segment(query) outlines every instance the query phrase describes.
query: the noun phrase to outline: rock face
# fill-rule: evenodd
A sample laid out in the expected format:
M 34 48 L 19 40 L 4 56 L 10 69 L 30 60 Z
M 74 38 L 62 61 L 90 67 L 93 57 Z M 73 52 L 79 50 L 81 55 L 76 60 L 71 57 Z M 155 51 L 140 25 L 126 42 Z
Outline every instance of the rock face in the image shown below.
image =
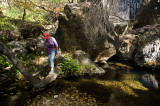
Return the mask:
M 116 16 L 117 16 L 125 20 L 129 20 L 134 18 L 136 10 L 141 6 L 143 0 L 106 0 L 108 8 L 109 14 L 109 15 Z
M 135 55 L 134 59 L 138 66 L 155 67 L 159 68 L 160 66 L 160 25 L 150 26 L 149 25 L 142 28 L 138 29 L 137 28 L 138 33 L 142 33 L 139 36 L 138 42 L 137 51 Z
M 67 4 L 64 9 L 64 12 L 60 14 L 59 19 L 59 25 L 58 29 L 56 33 L 56 38 L 62 51 L 69 51 L 75 49 L 84 51 L 90 55 L 91 59 L 97 62 L 101 61 L 105 61 L 116 53 L 115 47 L 114 47 L 113 43 L 116 43 L 118 38 L 114 33 L 112 29 L 112 25 L 106 20 L 104 23 L 105 28 L 107 28 L 103 30 L 108 31 L 102 34 L 103 31 L 102 32 L 99 26 L 102 24 L 96 24 L 95 20 L 96 21 L 102 21 L 97 17 L 100 16 L 96 14 L 92 16 L 90 16 L 88 15 L 91 7 L 94 6 L 89 2 L 85 2 L 87 3 L 75 3 Z M 107 14 L 103 14 L 104 18 L 102 19 L 108 19 L 108 15 Z M 89 22 L 94 22 L 88 26 L 86 26 L 86 23 Z M 91 33 L 94 32 L 96 29 L 97 33 L 95 34 Z M 95 12 L 98 11 L 97 9 Z M 88 20 L 90 21 L 85 21 Z
M 42 30 L 44 30 L 44 29 L 41 25 L 35 24 L 25 24 L 21 27 L 23 28 L 20 28 L 21 36 L 23 36 L 24 39 L 33 38 L 37 38 L 41 33 L 42 35 Z
M 136 15 L 134 21 L 134 29 L 142 27 L 146 25 L 152 25 L 159 22 L 160 24 L 160 20 L 158 15 L 160 15 L 160 2 L 159 4 L 158 0 L 151 0 L 150 2 L 145 5 L 143 5 L 137 10 Z

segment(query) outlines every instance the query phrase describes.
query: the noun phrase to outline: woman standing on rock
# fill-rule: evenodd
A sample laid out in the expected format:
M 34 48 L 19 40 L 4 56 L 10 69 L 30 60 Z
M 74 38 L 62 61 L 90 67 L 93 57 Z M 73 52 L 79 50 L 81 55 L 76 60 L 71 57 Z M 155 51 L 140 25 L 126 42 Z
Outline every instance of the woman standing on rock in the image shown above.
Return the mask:
M 50 63 L 51 69 L 52 70 L 48 73 L 51 74 L 54 72 L 54 60 L 55 56 L 59 54 L 58 48 L 58 44 L 55 38 L 50 36 L 49 33 L 45 33 L 43 34 L 44 36 L 44 40 L 43 49 L 46 45 L 47 46 L 48 54 L 48 58 Z

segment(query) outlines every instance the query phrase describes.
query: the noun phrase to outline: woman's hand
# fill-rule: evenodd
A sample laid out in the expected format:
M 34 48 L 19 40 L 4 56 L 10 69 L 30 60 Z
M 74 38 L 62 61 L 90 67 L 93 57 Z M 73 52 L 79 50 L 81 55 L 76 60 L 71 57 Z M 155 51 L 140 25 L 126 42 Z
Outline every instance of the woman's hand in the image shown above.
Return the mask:
M 57 51 L 57 55 L 59 55 L 59 51 Z

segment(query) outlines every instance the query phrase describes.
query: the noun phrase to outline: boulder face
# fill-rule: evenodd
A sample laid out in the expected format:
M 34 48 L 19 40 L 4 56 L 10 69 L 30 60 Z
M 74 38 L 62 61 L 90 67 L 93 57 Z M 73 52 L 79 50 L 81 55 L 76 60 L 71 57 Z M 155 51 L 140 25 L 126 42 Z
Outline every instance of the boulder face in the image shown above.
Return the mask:
M 89 2 L 84 2 L 86 3 L 71 3 L 66 5 L 63 13 L 60 13 L 59 18 L 59 26 L 58 28 L 55 36 L 57 40 L 62 51 L 68 51 L 75 50 L 75 49 L 84 51 L 90 55 L 91 59 L 97 62 L 101 61 L 105 61 L 116 53 L 115 47 L 113 43 L 116 43 L 118 38 L 114 33 L 112 29 L 112 25 L 107 21 L 104 22 L 105 30 L 105 31 L 107 31 L 102 34 L 98 34 L 101 33 L 102 32 L 99 26 L 101 25 L 102 27 L 102 24 L 96 24 L 95 20 L 96 21 L 102 21 L 98 18 L 96 19 L 94 18 L 100 16 L 98 15 L 89 16 L 88 13 L 93 5 Z M 102 19 L 108 19 L 108 15 L 106 14 L 104 14 L 102 15 L 106 17 Z M 86 23 L 89 22 L 94 22 L 88 26 L 86 26 Z M 92 32 L 96 31 L 100 33 L 97 33 L 94 36 Z M 90 21 L 85 21 L 88 20 Z
M 44 30 L 44 29 L 41 25 L 35 24 L 26 24 L 22 25 L 22 27 L 20 29 L 21 37 L 22 35 L 24 39 L 32 38 L 36 38 L 40 36 L 41 33 L 42 35 L 42 30 Z
M 137 65 L 143 67 L 152 67 L 156 68 L 154 67 L 160 68 L 160 25 L 149 26 L 149 25 L 142 28 L 138 29 L 137 28 L 138 33 L 140 33 L 139 39 L 138 40 L 138 44 L 135 56 L 134 55 L 134 59 Z
M 129 20 L 134 18 L 136 10 L 141 6 L 143 0 L 106 0 L 108 8 L 107 10 L 109 11 L 109 15 L 112 16 L 117 16 L 125 20 Z
M 134 21 L 134 26 L 133 24 L 134 28 L 133 26 L 134 29 L 142 27 L 146 25 L 152 25 L 156 23 L 160 23 L 160 20 L 158 18 L 159 16 L 157 15 L 160 15 L 160 4 L 157 0 L 153 0 L 151 1 L 145 5 L 143 5 L 136 11 L 136 15 Z

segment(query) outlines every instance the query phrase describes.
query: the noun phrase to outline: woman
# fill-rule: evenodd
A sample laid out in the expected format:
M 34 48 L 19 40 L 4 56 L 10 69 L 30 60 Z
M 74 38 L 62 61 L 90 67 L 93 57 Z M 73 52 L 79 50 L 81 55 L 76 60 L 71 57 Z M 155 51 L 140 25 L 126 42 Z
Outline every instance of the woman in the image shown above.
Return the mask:
M 48 58 L 50 63 L 51 69 L 52 70 L 48 73 L 51 74 L 54 72 L 54 60 L 55 56 L 59 54 L 58 48 L 58 44 L 55 38 L 50 36 L 49 33 L 45 33 L 43 34 L 44 36 L 44 40 L 43 49 L 46 45 L 47 46 L 48 54 Z

